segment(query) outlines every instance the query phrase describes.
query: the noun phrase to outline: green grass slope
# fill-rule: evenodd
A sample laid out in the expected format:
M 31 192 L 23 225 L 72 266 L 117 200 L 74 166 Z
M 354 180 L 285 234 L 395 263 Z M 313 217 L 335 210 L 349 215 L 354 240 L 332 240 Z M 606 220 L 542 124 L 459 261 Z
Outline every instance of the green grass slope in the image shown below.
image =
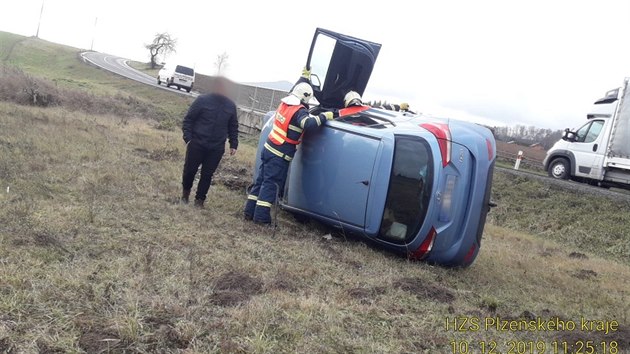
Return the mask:
M 4 66 L 16 66 L 33 76 L 50 80 L 56 85 L 66 88 L 89 91 L 96 94 L 112 96 L 120 95 L 129 96 L 141 101 L 155 106 L 164 112 L 166 116 L 180 119 L 192 100 L 190 97 L 177 96 L 125 78 L 114 75 L 104 70 L 85 64 L 80 58 L 79 54 L 81 50 L 31 37 L 24 37 L 0 31 L 0 57 Z

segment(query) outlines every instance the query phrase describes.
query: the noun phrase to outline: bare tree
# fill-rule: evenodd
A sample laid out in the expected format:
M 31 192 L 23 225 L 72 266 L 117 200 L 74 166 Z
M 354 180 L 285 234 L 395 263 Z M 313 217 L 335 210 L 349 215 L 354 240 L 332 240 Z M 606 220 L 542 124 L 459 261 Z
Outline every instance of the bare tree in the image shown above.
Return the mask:
M 175 48 L 177 41 L 176 39 L 172 38 L 170 34 L 165 32 L 156 34 L 151 44 L 145 44 L 145 48 L 149 50 L 150 52 L 151 67 L 153 70 L 156 66 L 156 57 L 160 54 L 164 53 L 165 54 L 176 51 Z
M 217 70 L 216 73 L 217 75 L 221 75 L 223 71 L 227 68 L 228 64 L 227 62 L 229 57 L 229 56 L 226 52 L 222 52 L 224 53 L 217 55 L 217 58 L 214 64 Z

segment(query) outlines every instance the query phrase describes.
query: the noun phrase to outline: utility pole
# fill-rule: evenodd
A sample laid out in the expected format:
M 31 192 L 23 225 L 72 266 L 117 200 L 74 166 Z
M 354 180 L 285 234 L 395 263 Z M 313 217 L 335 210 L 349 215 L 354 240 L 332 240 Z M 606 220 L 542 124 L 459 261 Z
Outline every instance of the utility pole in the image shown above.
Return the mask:
M 98 17 L 96 17 L 95 20 L 94 24 L 93 37 L 91 42 L 90 51 L 94 50 L 93 49 L 93 46 L 96 33 L 96 29 L 97 25 Z
M 39 38 L 39 33 L 41 22 L 43 11 L 44 5 L 44 1 L 46 0 L 42 0 L 42 4 L 40 12 L 39 20 L 35 38 Z

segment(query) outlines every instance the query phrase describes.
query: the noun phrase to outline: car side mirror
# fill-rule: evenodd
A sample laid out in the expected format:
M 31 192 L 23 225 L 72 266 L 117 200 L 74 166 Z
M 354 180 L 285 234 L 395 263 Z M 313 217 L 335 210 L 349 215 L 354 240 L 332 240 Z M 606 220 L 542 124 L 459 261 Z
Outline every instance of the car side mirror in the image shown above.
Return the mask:
M 566 130 L 565 128 L 563 135 L 562 134 L 562 139 L 567 141 L 574 142 L 576 141 L 576 133 L 571 131 L 567 128 Z
M 316 74 L 311 74 L 310 77 L 310 81 L 311 85 L 318 89 L 320 89 L 321 85 L 321 82 L 319 78 Z

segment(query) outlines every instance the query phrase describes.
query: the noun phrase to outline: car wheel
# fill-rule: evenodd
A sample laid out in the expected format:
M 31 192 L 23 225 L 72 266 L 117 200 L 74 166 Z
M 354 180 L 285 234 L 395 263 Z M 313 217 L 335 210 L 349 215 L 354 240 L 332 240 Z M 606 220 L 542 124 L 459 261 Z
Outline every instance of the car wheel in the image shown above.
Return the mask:
M 561 179 L 565 180 L 569 178 L 570 172 L 570 166 L 568 161 L 564 158 L 557 158 L 549 165 L 548 172 L 549 176 L 556 179 Z
M 191 88 L 187 88 L 186 90 L 189 94 L 191 92 Z
M 157 78 L 157 85 L 161 85 L 161 81 L 159 75 Z

